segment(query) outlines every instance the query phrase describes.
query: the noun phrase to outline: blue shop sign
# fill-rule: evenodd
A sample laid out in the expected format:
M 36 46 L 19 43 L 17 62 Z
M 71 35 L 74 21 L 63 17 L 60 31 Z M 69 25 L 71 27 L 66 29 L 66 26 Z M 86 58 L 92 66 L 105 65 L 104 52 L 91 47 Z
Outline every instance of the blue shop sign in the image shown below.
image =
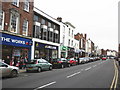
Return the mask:
M 30 39 L 28 39 L 20 37 L 7 34 L 2 33 L 2 35 L 0 37 L 0 44 L 7 45 L 15 46 L 22 47 L 26 47 L 30 48 L 32 44 L 32 40 Z

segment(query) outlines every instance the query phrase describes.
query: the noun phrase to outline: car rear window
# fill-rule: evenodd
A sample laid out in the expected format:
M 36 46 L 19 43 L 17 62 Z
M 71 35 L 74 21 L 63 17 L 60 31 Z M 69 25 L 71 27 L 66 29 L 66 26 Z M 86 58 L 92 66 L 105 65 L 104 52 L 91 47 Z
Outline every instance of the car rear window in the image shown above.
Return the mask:
M 32 59 L 34 60 L 30 60 L 29 62 L 26 63 L 29 64 L 34 64 L 38 61 L 36 59 Z

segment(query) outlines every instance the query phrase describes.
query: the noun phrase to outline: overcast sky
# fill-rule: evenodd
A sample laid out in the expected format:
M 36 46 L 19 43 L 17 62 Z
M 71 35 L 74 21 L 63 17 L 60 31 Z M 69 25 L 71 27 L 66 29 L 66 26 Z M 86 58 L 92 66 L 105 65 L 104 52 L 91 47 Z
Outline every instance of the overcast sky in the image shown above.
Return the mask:
M 63 21 L 64 22 L 68 21 L 72 23 L 76 28 L 76 30 L 75 32 L 83 33 L 87 33 L 87 37 L 91 39 L 95 44 L 97 46 L 99 46 L 99 48 L 110 49 L 114 50 L 118 50 L 118 1 L 120 0 L 35 0 L 34 4 L 35 6 L 36 7 L 40 9 L 51 16 L 55 18 L 60 17 L 62 17 Z

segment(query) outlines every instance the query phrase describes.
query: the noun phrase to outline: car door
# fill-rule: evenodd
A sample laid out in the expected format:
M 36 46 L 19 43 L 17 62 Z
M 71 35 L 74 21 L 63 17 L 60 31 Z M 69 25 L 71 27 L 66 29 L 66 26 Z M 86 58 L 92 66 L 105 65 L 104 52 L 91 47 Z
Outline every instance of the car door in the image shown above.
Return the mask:
M 42 59 L 38 59 L 38 66 L 42 68 L 43 71 L 45 67 L 44 64 L 44 63 Z
M 44 58 L 43 60 L 44 64 L 44 68 L 47 69 L 49 69 L 49 65 L 50 66 L 46 60 Z
M 10 73 L 10 69 L 7 64 L 1 62 L 0 65 L 0 72 L 3 77 L 6 76 L 8 76 Z

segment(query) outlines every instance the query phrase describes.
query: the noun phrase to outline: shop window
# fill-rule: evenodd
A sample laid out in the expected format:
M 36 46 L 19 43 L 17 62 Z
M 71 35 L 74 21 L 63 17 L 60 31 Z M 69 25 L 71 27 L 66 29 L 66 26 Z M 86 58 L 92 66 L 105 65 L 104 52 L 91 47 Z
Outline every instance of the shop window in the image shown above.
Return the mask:
M 12 4 L 18 7 L 19 7 L 19 0 L 12 0 Z
M 11 19 L 10 30 L 11 32 L 16 33 L 18 32 L 18 19 L 19 19 L 17 15 L 15 13 L 11 13 Z
M 3 30 L 4 28 L 4 13 L 1 9 L 0 11 L 0 30 Z
M 28 12 L 29 12 L 29 0 L 25 0 L 24 3 L 24 10 Z
M 23 25 L 23 35 L 27 36 L 28 34 L 28 21 L 26 20 L 24 20 Z

